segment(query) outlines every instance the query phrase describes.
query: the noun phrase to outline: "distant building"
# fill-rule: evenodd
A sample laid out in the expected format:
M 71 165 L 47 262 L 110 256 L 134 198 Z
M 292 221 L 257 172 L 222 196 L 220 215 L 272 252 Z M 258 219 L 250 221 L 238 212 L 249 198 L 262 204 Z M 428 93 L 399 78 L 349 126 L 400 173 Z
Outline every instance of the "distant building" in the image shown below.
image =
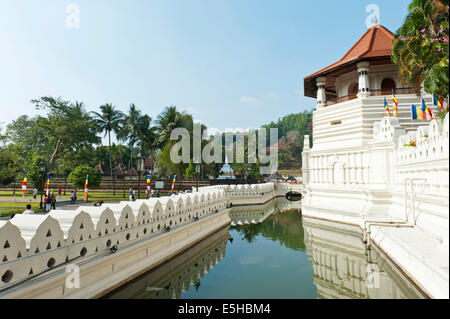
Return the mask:
M 219 177 L 216 179 L 236 179 L 236 174 L 228 163 L 228 159 L 226 157 L 225 163 L 221 169 L 219 173 Z

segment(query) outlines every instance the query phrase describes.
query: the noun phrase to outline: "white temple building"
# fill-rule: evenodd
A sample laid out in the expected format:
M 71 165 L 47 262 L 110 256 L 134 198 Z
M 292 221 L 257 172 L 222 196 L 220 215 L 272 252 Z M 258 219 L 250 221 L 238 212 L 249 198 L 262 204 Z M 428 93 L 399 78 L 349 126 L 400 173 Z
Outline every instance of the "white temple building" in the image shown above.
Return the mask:
M 448 113 L 443 121 L 438 116 L 432 120 L 412 120 L 411 105 L 421 106 L 422 97 L 435 115 L 441 110 L 432 105 L 432 97 L 424 92 L 417 95 L 415 88 L 403 84 L 399 76 L 398 67 L 391 62 L 393 33 L 377 23 L 365 33 L 339 61 L 315 73 L 304 78 L 304 95 L 310 97 L 317 98 L 317 106 L 313 114 L 313 145 L 309 146 L 309 136 L 305 136 L 303 160 L 304 197 L 302 201 L 302 213 L 306 216 L 357 225 L 369 236 L 374 246 L 388 254 L 402 270 L 415 280 L 427 296 L 448 298 L 449 264 L 448 250 L 449 236 L 449 186 Z M 384 105 L 385 97 L 393 115 L 392 90 L 398 101 L 398 117 L 387 117 Z

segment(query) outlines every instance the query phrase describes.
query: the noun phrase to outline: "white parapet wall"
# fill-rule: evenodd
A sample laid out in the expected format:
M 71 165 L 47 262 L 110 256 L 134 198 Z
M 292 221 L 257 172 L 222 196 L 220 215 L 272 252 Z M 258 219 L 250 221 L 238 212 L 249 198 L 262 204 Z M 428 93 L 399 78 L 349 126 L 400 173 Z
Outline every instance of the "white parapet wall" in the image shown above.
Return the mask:
M 179 253 L 217 230 L 230 224 L 229 209 L 231 203 L 246 204 L 258 204 L 266 202 L 274 197 L 274 184 L 267 184 L 232 186 L 215 186 L 199 188 L 198 192 L 166 197 L 109 204 L 104 204 L 100 207 L 83 206 L 73 211 L 55 210 L 45 215 L 16 215 L 8 221 L 0 221 L 0 298 L 48 298 L 65 297 L 74 298 L 97 297 L 106 290 L 125 282 L 132 276 L 158 264 Z M 72 264 L 81 266 L 80 275 L 83 289 L 67 289 L 65 267 Z
M 387 253 L 398 254 L 398 261 L 408 273 L 413 274 L 431 295 L 437 297 L 448 296 L 449 195 L 449 114 L 442 120 L 438 118 L 428 122 L 422 122 L 422 126 L 406 129 L 397 118 L 387 117 L 373 124 L 371 140 L 355 147 L 340 145 L 338 139 L 334 145 L 309 148 L 309 137 L 305 137 L 305 146 L 303 154 L 304 191 L 302 205 L 302 215 L 358 225 L 364 230 L 369 222 L 381 222 L 402 224 L 407 227 L 397 232 L 382 226 L 373 226 L 373 236 Z M 419 275 L 420 263 L 428 266 L 420 270 L 432 274 L 428 277 Z M 413 242 L 420 238 L 419 244 L 409 246 L 404 243 Z M 404 258 L 400 255 L 409 249 L 408 256 Z M 396 247 L 395 241 L 403 244 L 402 248 Z M 435 257 L 425 252 L 432 250 Z M 382 246 L 388 242 L 392 242 L 390 246 Z M 416 267 L 408 267 L 414 263 Z
M 73 211 L 61 210 L 55 210 L 45 215 L 24 215 L 18 214 L 8 221 L 0 221 L 0 277 L 0 291 L 42 274 L 61 265 L 82 260 L 108 251 L 115 245 L 120 249 L 124 246 L 162 235 L 168 227 L 175 229 L 191 223 L 195 220 L 201 220 L 220 212 L 227 211 L 227 198 L 224 191 L 218 188 L 212 188 L 201 192 L 169 197 L 155 198 L 133 202 L 123 202 L 115 204 L 105 204 L 100 207 L 83 206 Z M 230 222 L 228 216 L 224 221 Z

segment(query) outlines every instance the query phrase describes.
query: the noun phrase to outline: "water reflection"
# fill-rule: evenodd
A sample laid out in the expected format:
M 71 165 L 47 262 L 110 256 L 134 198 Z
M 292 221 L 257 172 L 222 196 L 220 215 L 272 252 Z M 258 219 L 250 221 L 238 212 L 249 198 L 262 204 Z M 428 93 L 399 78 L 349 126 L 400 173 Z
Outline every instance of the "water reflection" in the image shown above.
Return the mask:
M 232 227 L 221 230 L 175 258 L 111 293 L 108 298 L 412 298 L 423 297 L 417 289 L 381 256 L 374 251 L 366 252 L 359 230 L 342 224 L 333 224 L 324 221 L 301 216 L 300 202 L 291 202 L 284 199 L 278 199 L 262 205 L 253 206 L 233 207 L 230 217 L 232 221 Z
M 299 202 L 292 202 L 282 199 L 278 199 L 263 205 L 256 205 L 252 207 L 235 207 L 230 214 L 233 223 L 241 226 L 233 227 L 247 242 L 252 243 L 257 236 L 261 236 L 281 244 L 281 245 L 294 250 L 305 250 L 305 245 L 303 239 L 304 238 L 301 214 L 297 208 Z M 259 223 L 252 222 L 260 216 Z
M 423 297 L 419 291 L 415 290 L 412 284 L 397 271 L 388 265 L 385 260 L 381 260 L 381 256 L 372 251 L 366 251 L 361 238 L 361 231 L 354 226 L 332 223 L 321 220 L 303 217 L 303 224 L 305 235 L 305 241 L 308 258 L 313 262 L 314 284 L 317 286 L 317 298 L 361 299 L 392 299 L 415 298 Z
M 197 245 L 166 263 L 146 274 L 134 280 L 119 290 L 105 297 L 117 299 L 163 299 L 180 298 L 183 291 L 187 291 L 192 286 L 198 291 L 201 285 L 201 279 L 225 257 L 226 243 L 230 237 L 227 227 L 214 234 Z

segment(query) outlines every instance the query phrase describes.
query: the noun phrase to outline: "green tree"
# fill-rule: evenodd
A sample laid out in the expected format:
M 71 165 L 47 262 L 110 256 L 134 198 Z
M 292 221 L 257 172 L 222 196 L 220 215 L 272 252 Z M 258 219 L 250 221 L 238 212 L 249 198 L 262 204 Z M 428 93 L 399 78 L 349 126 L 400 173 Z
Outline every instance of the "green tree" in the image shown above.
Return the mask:
M 120 111 L 115 108 L 112 104 L 106 104 L 101 106 L 100 107 L 101 113 L 95 112 L 90 112 L 92 113 L 97 132 L 103 133 L 104 131 L 104 136 L 108 135 L 109 159 L 109 166 L 110 170 L 111 178 L 113 177 L 113 170 L 111 150 L 111 132 L 114 131 L 117 135 L 121 128 L 124 118 L 124 114 Z
M 158 147 L 158 139 L 157 128 L 151 125 L 152 121 L 151 117 L 147 115 L 143 115 L 138 122 L 137 129 L 137 144 L 140 149 L 141 153 L 147 153 L 151 156 Z
M 87 175 L 89 175 L 89 179 L 88 186 L 91 187 L 95 187 L 100 185 L 102 178 L 102 177 L 99 171 L 94 168 L 85 165 L 77 167 L 74 171 L 73 171 L 69 174 L 68 179 L 72 184 L 74 187 L 79 188 L 84 188 Z
M 408 9 L 409 12 L 405 21 L 398 31 L 393 41 L 393 48 L 392 61 L 398 65 L 401 77 L 403 82 L 412 84 L 416 87 L 418 95 L 423 82 L 425 91 L 431 94 L 435 94 L 439 97 L 447 98 L 449 93 L 448 89 L 449 79 L 448 75 L 449 61 L 449 46 L 448 42 L 449 34 L 449 23 L 448 0 L 413 0 Z
M 130 159 L 129 163 L 130 179 L 131 181 L 131 169 L 133 166 L 133 157 L 134 147 L 138 139 L 139 122 L 141 121 L 142 115 L 141 111 L 136 108 L 135 104 L 131 104 L 127 115 L 125 116 L 122 127 L 117 136 L 119 140 L 128 142 L 130 149 Z
M 185 177 L 191 179 L 196 177 L 196 172 L 195 165 L 194 165 L 192 160 L 191 160 L 188 167 L 186 168 L 185 173 Z
M 14 157 L 10 153 L 3 151 L 5 150 L 0 149 L 0 184 L 3 185 L 7 185 L 13 182 L 16 176 L 18 171 L 18 167 L 15 163 Z
M 159 145 L 166 147 L 172 144 L 170 140 L 170 136 L 173 129 L 178 128 L 187 128 L 192 134 L 193 125 L 192 121 L 192 117 L 184 112 L 180 113 L 174 105 L 166 107 L 164 111 L 158 116 L 156 121 L 158 133 L 158 137 Z M 171 177 L 173 174 L 172 170 L 173 164 L 169 156 L 169 161 L 168 165 L 169 169 L 169 176 Z M 191 140 L 193 135 L 191 134 Z M 177 166 L 180 168 L 180 165 Z
M 41 172 L 40 169 L 40 163 L 44 161 L 45 163 L 45 161 L 44 157 L 37 155 L 33 155 L 29 162 L 28 161 L 25 170 L 26 168 L 26 175 L 28 176 L 28 180 L 37 188 L 40 190 L 44 189 L 43 188 L 43 181 L 45 177 L 45 172 Z
M 43 110 L 48 112 L 46 117 L 39 116 L 37 119 L 37 126 L 42 128 L 43 137 L 45 140 L 46 149 L 51 151 L 45 155 L 49 158 L 48 163 L 49 169 L 53 166 L 58 158 L 65 156 L 72 158 L 76 158 L 77 161 L 89 161 L 89 157 L 86 157 L 92 149 L 92 144 L 100 144 L 100 139 L 96 134 L 95 126 L 90 115 L 86 111 L 82 103 L 76 102 L 73 104 L 60 98 L 55 98 L 47 96 L 32 100 L 38 110 Z M 79 157 L 81 153 L 83 157 Z

